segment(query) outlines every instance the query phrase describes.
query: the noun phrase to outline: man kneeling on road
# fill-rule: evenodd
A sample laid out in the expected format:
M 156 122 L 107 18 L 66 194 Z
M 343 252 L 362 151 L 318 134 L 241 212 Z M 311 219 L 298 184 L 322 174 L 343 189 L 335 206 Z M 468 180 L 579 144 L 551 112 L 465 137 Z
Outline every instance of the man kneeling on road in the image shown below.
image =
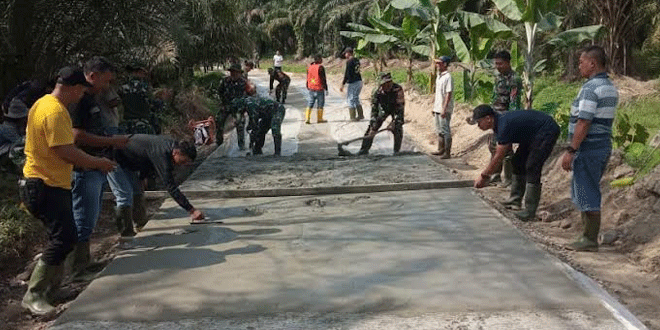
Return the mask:
M 277 102 L 267 98 L 259 97 L 246 97 L 234 100 L 231 105 L 232 112 L 240 116 L 247 112 L 249 118 L 248 131 L 250 131 L 250 142 L 254 141 L 252 149 L 254 155 L 258 155 L 262 154 L 262 149 L 265 142 L 265 137 L 268 131 L 271 130 L 274 143 L 274 156 L 281 156 L 282 136 L 281 127 L 285 114 L 285 107 Z
M 476 107 L 473 111 L 473 116 L 470 124 L 476 123 L 481 130 L 493 129 L 498 144 L 495 154 L 486 168 L 475 181 L 474 188 L 482 188 L 489 183 L 490 177 L 496 169 L 513 144 L 518 142 L 519 146 L 512 158 L 513 168 L 513 174 L 510 198 L 501 204 L 508 206 L 515 206 L 520 207 L 524 196 L 525 208 L 514 214 L 523 221 L 529 221 L 535 218 L 541 195 L 541 173 L 543 165 L 552 151 L 560 132 L 559 127 L 552 117 L 542 112 L 531 110 L 497 113 L 488 105 L 483 104 Z
M 176 141 L 170 137 L 142 134 L 135 134 L 130 139 L 124 150 L 116 150 L 115 159 L 124 168 L 130 171 L 139 172 L 141 180 L 148 177 L 154 170 L 165 184 L 168 192 L 173 199 L 184 209 L 189 212 L 193 223 L 205 223 L 203 213 L 193 207 L 185 196 L 179 189 L 174 179 L 173 171 L 175 165 L 183 165 L 190 164 L 196 157 L 197 153 L 194 144 L 184 141 Z M 132 179 L 133 183 L 133 195 L 138 195 L 143 194 L 142 187 L 135 175 Z M 132 223 L 125 223 L 124 226 L 132 226 Z M 144 223 L 136 225 L 144 227 Z
M 393 149 L 395 154 L 399 152 L 401 147 L 403 136 L 405 97 L 403 89 L 401 86 L 393 82 L 390 73 L 381 73 L 380 78 L 380 86 L 376 88 L 371 101 L 371 119 L 365 135 L 361 148 L 358 155 L 367 155 L 373 142 L 373 137 L 382 125 L 384 121 L 388 116 L 392 117 L 391 122 L 387 129 L 391 129 L 394 136 L 394 144 Z

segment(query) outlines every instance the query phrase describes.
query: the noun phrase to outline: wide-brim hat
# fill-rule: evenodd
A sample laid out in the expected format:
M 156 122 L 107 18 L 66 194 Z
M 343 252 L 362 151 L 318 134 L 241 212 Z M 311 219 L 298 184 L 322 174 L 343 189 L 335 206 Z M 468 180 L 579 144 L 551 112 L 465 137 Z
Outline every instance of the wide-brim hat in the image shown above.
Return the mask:
M 20 99 L 16 97 L 11 100 L 8 110 L 8 112 L 3 116 L 7 118 L 18 119 L 27 117 L 29 109 L 28 108 L 24 102 Z

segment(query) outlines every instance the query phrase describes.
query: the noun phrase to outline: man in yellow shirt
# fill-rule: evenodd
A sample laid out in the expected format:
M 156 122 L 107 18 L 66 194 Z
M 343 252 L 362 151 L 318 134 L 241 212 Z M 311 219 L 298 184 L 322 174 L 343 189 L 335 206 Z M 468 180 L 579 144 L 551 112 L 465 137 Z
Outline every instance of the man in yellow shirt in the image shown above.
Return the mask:
M 110 172 L 116 167 L 116 163 L 105 158 L 91 156 L 83 152 L 74 145 L 72 122 L 67 109 L 68 105 L 79 101 L 83 94 L 90 85 L 86 80 L 82 70 L 72 67 L 67 67 L 60 70 L 56 86 L 52 93 L 42 97 L 31 108 L 28 118 L 25 150 L 26 162 L 23 171 L 24 177 L 19 184 L 19 193 L 22 201 L 33 215 L 43 222 L 48 232 L 48 243 L 30 278 L 27 291 L 22 301 L 22 306 L 39 315 L 47 314 L 55 310 L 52 304 L 52 295 L 59 287 L 64 266 L 63 262 L 77 241 L 77 235 L 72 212 L 71 179 L 73 166 L 98 169 L 105 172 Z

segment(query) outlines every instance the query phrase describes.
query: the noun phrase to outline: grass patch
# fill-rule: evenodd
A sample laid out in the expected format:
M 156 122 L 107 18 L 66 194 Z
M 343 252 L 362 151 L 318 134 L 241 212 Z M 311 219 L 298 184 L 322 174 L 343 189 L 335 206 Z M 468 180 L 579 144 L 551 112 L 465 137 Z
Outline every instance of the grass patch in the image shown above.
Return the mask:
M 660 129 L 660 112 L 657 110 L 660 109 L 660 94 L 655 94 L 651 95 L 645 96 L 633 99 L 621 105 L 617 111 L 619 113 L 628 115 L 632 125 L 637 124 L 644 126 L 649 134 L 649 138 L 652 138 Z
M 633 143 L 625 148 L 625 153 L 624 158 L 626 163 L 637 170 L 636 177 L 640 177 L 647 174 L 657 166 L 660 165 L 660 150 L 641 143 Z
M 307 71 L 307 65 L 305 64 L 290 63 L 288 64 L 283 64 L 282 70 L 286 72 L 299 73 L 306 73 Z

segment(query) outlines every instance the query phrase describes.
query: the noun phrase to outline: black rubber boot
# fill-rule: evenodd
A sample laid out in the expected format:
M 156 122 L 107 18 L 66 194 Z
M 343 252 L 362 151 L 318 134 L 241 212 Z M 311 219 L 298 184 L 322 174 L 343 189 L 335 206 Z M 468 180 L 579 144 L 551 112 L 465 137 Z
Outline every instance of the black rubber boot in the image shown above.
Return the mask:
M 520 208 L 522 205 L 522 201 L 524 194 L 525 196 L 526 181 L 525 177 L 520 175 L 513 175 L 512 178 L 510 197 L 506 200 L 500 203 L 507 208 Z
M 116 220 L 117 224 L 122 240 L 132 240 L 136 234 L 133 227 L 133 211 L 132 206 L 118 206 L 116 209 Z
M 148 222 L 146 200 L 144 194 L 134 194 L 133 197 L 133 203 L 132 212 L 133 210 L 132 218 L 134 223 L 134 227 L 136 232 L 140 232 Z
M 540 201 L 541 193 L 541 184 L 527 183 L 525 189 L 524 202 L 524 209 L 514 214 L 522 221 L 530 221 L 536 219 L 536 211 L 538 207 Z
M 510 156 L 508 156 L 503 159 L 502 166 L 502 181 L 500 185 L 500 187 L 507 187 L 511 185 L 512 183 L 513 171 L 513 167 L 512 160 Z
M 441 159 L 447 159 L 451 158 L 451 152 L 452 140 L 451 136 L 446 136 L 445 138 L 444 149 L 444 153 L 441 157 Z
M 274 147 L 274 155 L 276 156 L 280 156 L 281 154 L 282 140 L 282 136 L 279 136 L 273 135 Z
M 601 211 L 591 211 L 589 212 L 581 212 L 582 220 L 585 226 L 584 230 L 583 235 L 574 242 L 566 246 L 567 249 L 575 251 L 584 252 L 598 252 L 598 244 L 597 237 L 599 232 L 601 219 Z
M 359 120 L 357 121 L 364 119 L 363 109 L 361 105 L 359 105 L 356 107 L 357 117 L 356 119 Z
M 436 152 L 433 152 L 431 153 L 432 155 L 441 156 L 445 153 L 445 142 L 444 135 L 442 134 L 438 134 L 438 148 Z

